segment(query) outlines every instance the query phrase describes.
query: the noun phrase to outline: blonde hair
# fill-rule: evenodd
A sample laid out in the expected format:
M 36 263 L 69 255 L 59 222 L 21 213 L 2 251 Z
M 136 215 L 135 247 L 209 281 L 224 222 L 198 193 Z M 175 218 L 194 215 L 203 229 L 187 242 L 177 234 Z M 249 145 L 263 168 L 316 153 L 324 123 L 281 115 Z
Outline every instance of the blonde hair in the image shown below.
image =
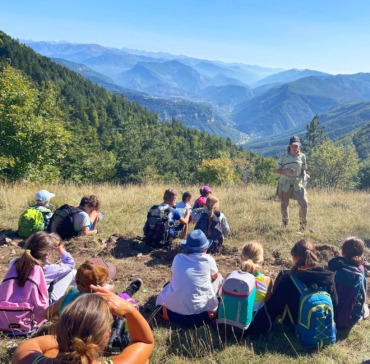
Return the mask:
M 264 259 L 263 254 L 264 254 L 262 245 L 256 241 L 250 241 L 243 246 L 240 259 L 241 260 L 240 265 L 241 270 L 246 272 L 253 273 L 260 271 Z
M 59 347 L 59 351 L 57 358 L 62 363 L 88 364 L 97 359 L 107 344 L 109 339 L 113 321 L 113 317 L 107 302 L 103 298 L 96 294 L 85 294 L 80 296 L 65 308 L 57 324 L 56 331 L 56 337 Z
M 219 208 L 219 199 L 214 195 L 209 195 L 207 198 L 206 202 L 206 206 L 208 209 L 209 216 L 208 227 L 207 236 L 210 237 L 211 235 L 211 227 L 212 221 L 215 211 L 217 211 Z

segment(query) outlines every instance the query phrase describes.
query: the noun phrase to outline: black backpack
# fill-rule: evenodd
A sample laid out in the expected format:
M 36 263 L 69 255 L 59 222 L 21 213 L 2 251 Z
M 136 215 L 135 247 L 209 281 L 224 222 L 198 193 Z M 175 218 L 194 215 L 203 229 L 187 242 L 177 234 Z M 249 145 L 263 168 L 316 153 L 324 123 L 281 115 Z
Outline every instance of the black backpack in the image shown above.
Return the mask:
M 174 238 L 170 231 L 171 229 L 171 213 L 173 209 L 172 207 L 166 204 L 152 206 L 148 212 L 146 222 L 143 229 L 144 231 L 144 237 L 143 241 L 148 245 L 155 247 L 163 247 L 170 246 Z
M 82 211 L 81 209 L 65 204 L 58 208 L 54 213 L 49 223 L 48 228 L 48 232 L 53 232 L 58 234 L 63 239 L 69 239 L 79 234 L 79 232 L 74 230 L 73 221 L 73 215 Z
M 223 243 L 224 237 L 222 232 L 222 228 L 221 223 L 219 219 L 220 215 L 220 211 L 215 211 L 214 214 L 218 219 L 212 219 L 210 230 L 211 235 L 208 237 L 209 217 L 208 213 L 202 213 L 200 218 L 197 222 L 194 229 L 199 229 L 203 231 L 207 238 L 213 240 L 212 245 L 208 248 L 207 253 L 215 253 L 220 252 L 221 247 Z

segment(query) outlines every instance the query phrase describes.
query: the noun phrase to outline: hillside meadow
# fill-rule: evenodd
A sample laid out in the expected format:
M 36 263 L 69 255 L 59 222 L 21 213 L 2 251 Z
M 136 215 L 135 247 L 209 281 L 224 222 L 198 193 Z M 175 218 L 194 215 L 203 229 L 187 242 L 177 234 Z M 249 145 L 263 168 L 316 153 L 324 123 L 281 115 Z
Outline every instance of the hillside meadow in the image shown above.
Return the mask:
M 92 184 L 88 185 L 57 184 L 45 186 L 16 184 L 10 185 L 3 184 L 0 188 L 0 235 L 4 234 L 13 241 L 0 244 L 0 269 L 1 277 L 6 273 L 8 260 L 19 255 L 24 244 L 15 234 L 19 215 L 28 204 L 32 203 L 37 190 L 45 188 L 57 195 L 51 202 L 56 207 L 66 203 L 77 205 L 84 194 L 96 194 L 101 198 L 104 217 L 99 226 L 99 235 L 94 237 L 79 237 L 64 244 L 75 258 L 77 265 L 92 256 L 101 256 L 117 265 L 118 271 L 114 282 L 117 290 L 125 288 L 132 279 L 140 276 L 144 282 L 143 288 L 135 296 L 141 307 L 141 311 L 150 323 L 154 331 L 156 343 L 151 359 L 152 363 L 336 363 L 359 363 L 370 358 L 370 347 L 368 337 L 370 330 L 370 321 L 364 321 L 354 327 L 349 333 L 339 332 L 337 344 L 309 353 L 301 347 L 294 334 L 286 327 L 276 323 L 271 333 L 265 336 L 248 338 L 244 340 L 219 332 L 214 326 L 191 329 L 164 322 L 155 314 L 155 299 L 162 286 L 170 277 L 170 268 L 173 257 L 179 250 L 177 240 L 171 250 L 151 250 L 141 242 L 143 226 L 149 206 L 161 202 L 164 189 L 171 187 L 177 190 L 181 200 L 181 194 L 187 190 L 192 191 L 194 200 L 198 195 L 199 186 L 133 185 Z M 295 242 L 303 238 L 310 238 L 316 245 L 323 264 L 338 253 L 342 240 L 355 234 L 366 241 L 368 255 L 370 246 L 369 194 L 365 192 L 318 191 L 309 189 L 309 229 L 303 233 L 299 232 L 298 207 L 296 201 L 291 201 L 290 211 L 291 215 L 290 227 L 286 230 L 281 228 L 280 205 L 276 198 L 274 186 L 249 185 L 245 187 L 214 187 L 213 192 L 221 200 L 221 208 L 228 220 L 233 234 L 225 240 L 223 254 L 215 257 L 220 271 L 224 276 L 238 267 L 238 257 L 243 243 L 255 239 L 263 244 L 265 251 L 264 272 L 275 278 L 280 269 L 290 267 L 290 249 Z M 8 363 L 15 346 L 23 339 L 11 339 L 0 336 L 0 363 Z

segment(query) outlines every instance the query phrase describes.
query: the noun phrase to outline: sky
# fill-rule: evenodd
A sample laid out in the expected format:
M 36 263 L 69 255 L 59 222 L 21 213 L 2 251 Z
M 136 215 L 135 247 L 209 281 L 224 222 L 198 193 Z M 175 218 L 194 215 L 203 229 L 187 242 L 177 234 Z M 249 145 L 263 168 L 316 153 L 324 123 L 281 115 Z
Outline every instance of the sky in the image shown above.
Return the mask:
M 73 43 L 92 43 L 115 48 L 128 48 L 147 51 L 158 51 L 210 60 L 242 63 L 267 67 L 310 69 L 336 74 L 349 74 L 361 72 L 370 72 L 370 1 L 366 0 L 87 0 L 64 0 L 60 1 L 46 0 L 0 0 L 0 30 L 17 39 L 40 41 L 67 41 Z

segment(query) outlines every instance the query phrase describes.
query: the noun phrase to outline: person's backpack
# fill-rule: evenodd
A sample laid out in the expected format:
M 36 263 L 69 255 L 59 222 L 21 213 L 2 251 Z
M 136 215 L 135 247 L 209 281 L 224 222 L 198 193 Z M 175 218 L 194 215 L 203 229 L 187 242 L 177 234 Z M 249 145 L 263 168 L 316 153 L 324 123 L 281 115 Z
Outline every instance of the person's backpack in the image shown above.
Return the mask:
M 45 320 L 43 316 L 43 312 L 49 306 L 49 300 L 47 287 L 43 271 L 41 266 L 35 265 L 32 271 L 28 277 L 24 287 L 17 286 L 17 273 L 15 267 L 15 263 L 9 270 L 0 286 L 0 330 L 9 335 L 26 335 L 38 329 Z
M 364 272 L 361 272 L 357 267 L 348 265 L 335 271 L 335 281 L 338 298 L 338 305 L 335 314 L 335 320 L 338 328 L 348 328 L 354 325 L 363 315 L 363 308 L 366 297 L 366 278 Z
M 143 241 L 147 244 L 154 247 L 165 247 L 171 245 L 173 238 L 170 232 L 171 226 L 171 213 L 173 209 L 169 204 L 153 205 L 148 212 L 146 222 L 143 229 L 144 231 L 144 237 Z
M 313 346 L 321 346 L 327 344 L 335 343 L 336 339 L 336 325 L 334 321 L 334 313 L 332 301 L 329 293 L 323 290 L 314 290 L 308 287 L 293 275 L 290 273 L 290 277 L 300 293 L 298 318 L 294 325 L 295 329 L 299 336 L 301 344 L 308 347 Z
M 63 239 L 69 239 L 79 234 L 79 232 L 74 230 L 73 219 L 73 215 L 82 211 L 81 209 L 65 204 L 58 208 L 54 213 L 49 223 L 47 231 L 56 233 Z
M 29 207 L 22 213 L 19 219 L 18 224 L 18 229 L 17 233 L 20 238 L 26 239 L 34 233 L 38 231 L 44 231 L 44 217 L 41 211 L 38 210 L 33 207 Z
M 200 218 L 197 222 L 194 229 L 199 229 L 203 231 L 207 238 L 213 240 L 212 244 L 207 251 L 207 253 L 215 253 L 219 252 L 223 243 L 224 237 L 222 232 L 222 228 L 221 223 L 219 218 L 221 213 L 220 211 L 215 211 L 214 214 L 216 218 L 212 218 L 210 230 L 211 236 L 208 235 L 209 221 L 209 217 L 208 213 L 202 213 Z
M 239 271 L 233 271 L 225 280 L 222 286 L 222 290 L 218 312 L 217 324 L 224 324 L 229 329 L 236 329 L 236 331 L 242 331 L 247 329 L 251 323 L 253 318 L 253 311 L 256 293 L 256 283 L 254 275 L 247 272 Z

